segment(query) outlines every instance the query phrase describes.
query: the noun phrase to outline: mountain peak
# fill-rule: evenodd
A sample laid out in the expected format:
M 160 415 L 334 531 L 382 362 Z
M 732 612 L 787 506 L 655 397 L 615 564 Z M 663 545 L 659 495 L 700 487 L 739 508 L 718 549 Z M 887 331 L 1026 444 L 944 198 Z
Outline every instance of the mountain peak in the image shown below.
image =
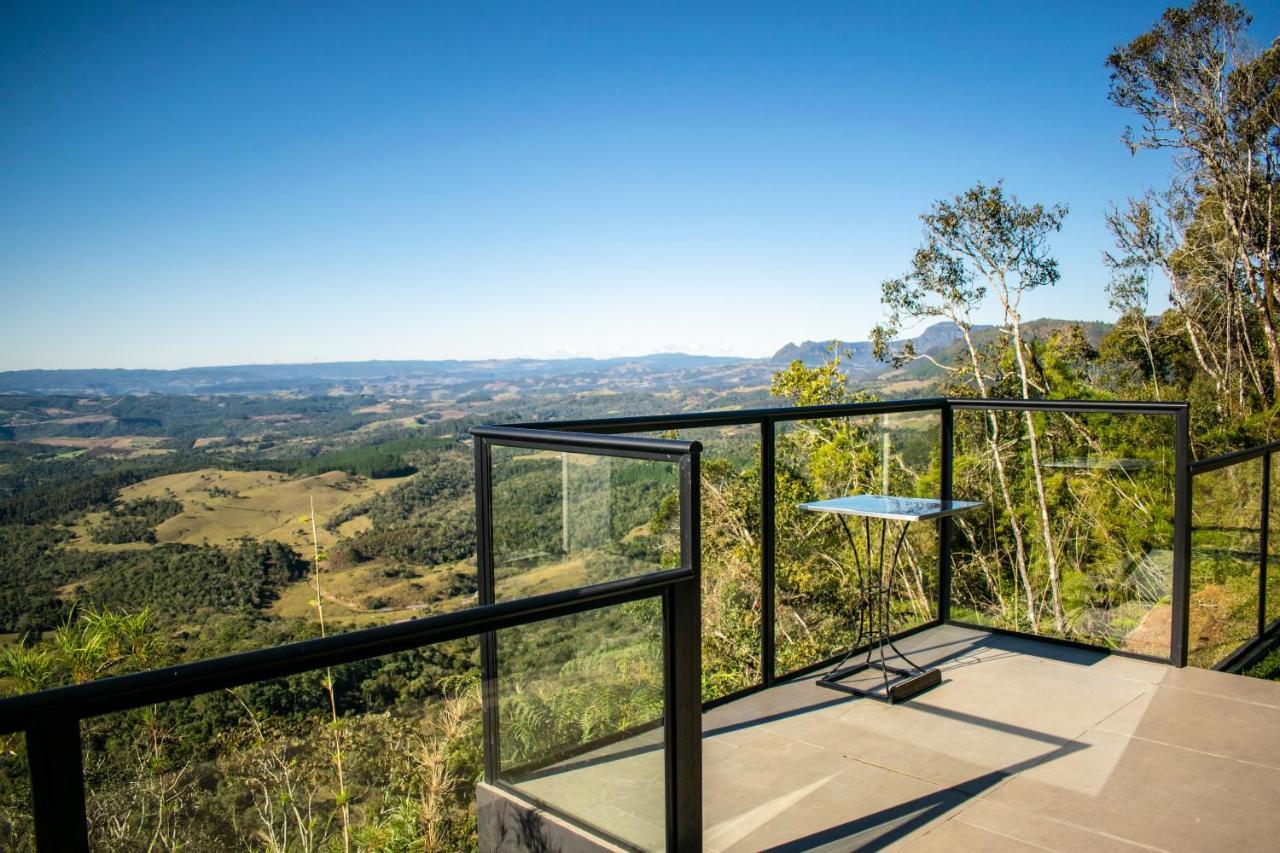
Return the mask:
M 772 356 L 772 362 L 788 363 L 797 359 L 810 366 L 821 364 L 827 359 L 833 340 L 821 341 L 806 341 L 799 343 L 787 343 Z M 930 325 L 914 338 L 901 340 L 894 343 L 903 343 L 910 340 L 916 351 L 923 354 L 944 348 L 955 342 L 961 335 L 959 327 L 953 322 L 945 321 Z M 875 360 L 871 341 L 862 340 L 850 342 L 841 341 L 841 348 L 850 355 L 848 363 L 850 369 L 871 372 L 879 372 L 887 366 Z

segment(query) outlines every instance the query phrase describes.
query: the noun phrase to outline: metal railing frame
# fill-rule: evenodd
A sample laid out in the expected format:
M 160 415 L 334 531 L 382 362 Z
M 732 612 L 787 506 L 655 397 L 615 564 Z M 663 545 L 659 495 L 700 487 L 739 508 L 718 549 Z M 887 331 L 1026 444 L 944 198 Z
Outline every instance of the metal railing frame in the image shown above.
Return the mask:
M 1174 418 L 1175 445 L 1172 634 L 1168 658 L 1154 658 L 1180 666 L 1186 666 L 1190 545 L 1190 474 L 1189 405 L 1184 402 L 1085 400 L 1039 400 L 937 397 L 917 399 L 644 416 L 519 423 L 519 429 L 572 433 L 582 431 L 608 435 L 754 425 L 760 431 L 761 578 L 761 678 L 757 683 L 703 704 L 708 709 L 817 670 L 832 661 L 818 661 L 791 672 L 776 673 L 776 425 L 793 421 L 927 412 L 940 414 L 939 441 L 942 448 L 939 497 L 946 500 L 953 497 L 955 411 L 980 411 L 1157 416 Z M 939 571 L 937 618 L 897 634 L 895 638 L 944 623 L 1146 659 L 1153 657 L 1061 638 L 968 623 L 951 618 L 952 518 L 939 521 L 938 551 Z
M 673 850 L 700 849 L 702 836 L 701 705 L 701 510 L 700 442 L 487 425 L 471 428 L 476 476 L 477 566 L 480 604 L 494 606 L 497 594 L 493 540 L 492 448 L 498 446 L 657 461 L 678 464 L 680 516 L 680 562 L 689 575 L 663 593 L 664 745 L 667 848 Z M 499 658 L 496 632 L 481 634 L 481 656 L 485 782 L 510 789 L 500 767 Z M 624 844 L 607 827 L 585 825 L 579 818 L 540 801 L 538 805 L 562 818 Z M 519 791 L 521 798 L 532 799 L 527 792 Z
M 477 563 L 480 582 L 479 606 L 468 610 L 0 700 L 0 733 L 26 731 L 39 850 L 87 850 L 79 722 L 86 718 L 472 636 L 481 637 L 487 781 L 499 783 L 495 631 L 658 595 L 663 601 L 667 831 L 670 849 L 696 849 L 701 839 L 701 710 L 810 672 L 827 663 L 820 660 L 794 672 L 776 673 L 776 429 L 781 424 L 803 420 L 937 411 L 941 457 L 939 498 L 952 498 L 956 411 L 985 411 L 1168 416 L 1174 419 L 1172 623 L 1168 664 L 1187 665 L 1194 476 L 1261 457 L 1263 464 L 1258 635 L 1218 665 L 1236 665 L 1261 643 L 1280 634 L 1280 620 L 1264 626 L 1269 524 L 1271 453 L 1280 452 L 1280 441 L 1196 461 L 1191 458 L 1188 404 L 1181 402 L 940 398 L 485 426 L 472 429 L 476 463 Z M 497 445 L 674 462 L 680 466 L 682 568 L 509 602 L 496 602 L 493 577 L 491 449 Z M 625 435 L 633 433 L 751 425 L 759 429 L 761 529 L 761 604 L 760 679 L 757 684 L 704 704 L 700 696 L 700 443 Z M 900 633 L 905 635 L 942 624 L 966 624 L 951 618 L 952 522 L 945 518 L 939 525 L 937 618 Z M 988 631 L 1110 652 L 1115 650 L 1076 641 L 978 625 Z
M 1280 451 L 1280 440 L 1229 452 L 1192 462 L 1187 467 L 1194 494 L 1194 477 L 1261 459 L 1261 483 L 1259 500 L 1258 593 L 1256 620 L 1253 635 L 1213 665 L 1213 669 L 1238 672 L 1248 667 L 1270 648 L 1280 636 L 1280 619 L 1267 623 L 1268 574 L 1269 568 L 1272 460 L 1273 454 Z M 1189 531 L 1194 527 L 1192 507 L 1188 507 Z M 1190 541 L 1188 541 L 1188 555 L 1190 555 Z M 1189 583 L 1188 579 L 1188 609 L 1189 605 Z
M 667 775 L 668 837 L 670 849 L 695 849 L 701 841 L 701 751 L 697 661 L 681 653 L 679 643 L 697 643 L 700 608 L 699 443 L 581 435 L 509 435 L 505 440 L 495 432 L 492 440 L 510 444 L 521 438 L 540 448 L 671 461 L 680 465 L 681 567 L 509 601 L 485 601 L 469 609 L 31 693 L 0 700 L 0 735 L 25 732 L 37 850 L 43 853 L 80 853 L 89 849 L 80 723 L 87 719 L 476 636 L 490 639 L 501 630 L 650 598 L 662 600 Z M 483 678 L 482 694 L 495 689 Z

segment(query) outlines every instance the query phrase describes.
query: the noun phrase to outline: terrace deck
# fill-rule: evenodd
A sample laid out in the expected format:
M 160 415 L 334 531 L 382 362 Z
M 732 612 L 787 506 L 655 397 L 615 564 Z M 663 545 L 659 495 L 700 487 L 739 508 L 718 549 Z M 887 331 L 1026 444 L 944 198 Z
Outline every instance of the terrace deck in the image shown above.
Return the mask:
M 943 684 L 896 707 L 823 689 L 810 678 L 772 688 L 709 711 L 703 721 L 705 847 L 711 851 L 898 849 L 917 851 L 992 850 L 1275 850 L 1280 835 L 1280 684 L 1198 669 L 1186 669 L 943 625 L 899 642 L 904 652 L 943 669 Z M 656 731 L 574 759 L 519 785 L 521 789 L 646 848 L 662 846 L 662 759 Z

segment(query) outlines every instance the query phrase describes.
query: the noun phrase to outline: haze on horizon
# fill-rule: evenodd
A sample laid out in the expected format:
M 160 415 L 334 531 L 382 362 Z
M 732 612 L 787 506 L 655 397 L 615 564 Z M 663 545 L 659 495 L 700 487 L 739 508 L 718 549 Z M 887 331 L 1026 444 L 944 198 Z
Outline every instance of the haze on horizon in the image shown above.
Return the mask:
M 879 316 L 879 283 L 903 271 L 921 234 L 917 215 L 935 199 L 1000 177 L 1023 201 L 1066 202 L 1072 211 L 1054 245 L 1064 275 L 1058 287 L 1027 299 L 1025 316 L 1106 319 L 1103 212 L 1108 204 L 1163 182 L 1168 163 L 1150 153 L 1131 157 L 1119 138 L 1130 117 L 1107 102 L 1107 51 L 1148 28 L 1168 3 L 1041 5 L 1009 2 L 886 9 L 837 4 L 763 7 L 487 6 L 482 11 L 415 6 L 220 4 L 204 9 L 159 5 L 7 4 L 0 22 L 0 368 L 174 367 L 371 360 L 632 355 L 665 351 L 761 357 L 790 340 L 863 337 Z M 1275 10 L 1257 7 L 1254 34 L 1280 29 Z

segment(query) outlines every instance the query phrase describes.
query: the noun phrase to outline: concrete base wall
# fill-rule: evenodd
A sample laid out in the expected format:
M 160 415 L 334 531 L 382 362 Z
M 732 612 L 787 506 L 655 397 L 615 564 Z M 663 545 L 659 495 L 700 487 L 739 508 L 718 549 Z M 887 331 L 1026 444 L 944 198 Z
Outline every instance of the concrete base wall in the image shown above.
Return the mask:
M 478 835 L 479 848 L 482 853 L 602 853 L 624 853 L 625 849 L 604 840 L 551 814 L 507 790 L 481 782 L 476 788 Z

